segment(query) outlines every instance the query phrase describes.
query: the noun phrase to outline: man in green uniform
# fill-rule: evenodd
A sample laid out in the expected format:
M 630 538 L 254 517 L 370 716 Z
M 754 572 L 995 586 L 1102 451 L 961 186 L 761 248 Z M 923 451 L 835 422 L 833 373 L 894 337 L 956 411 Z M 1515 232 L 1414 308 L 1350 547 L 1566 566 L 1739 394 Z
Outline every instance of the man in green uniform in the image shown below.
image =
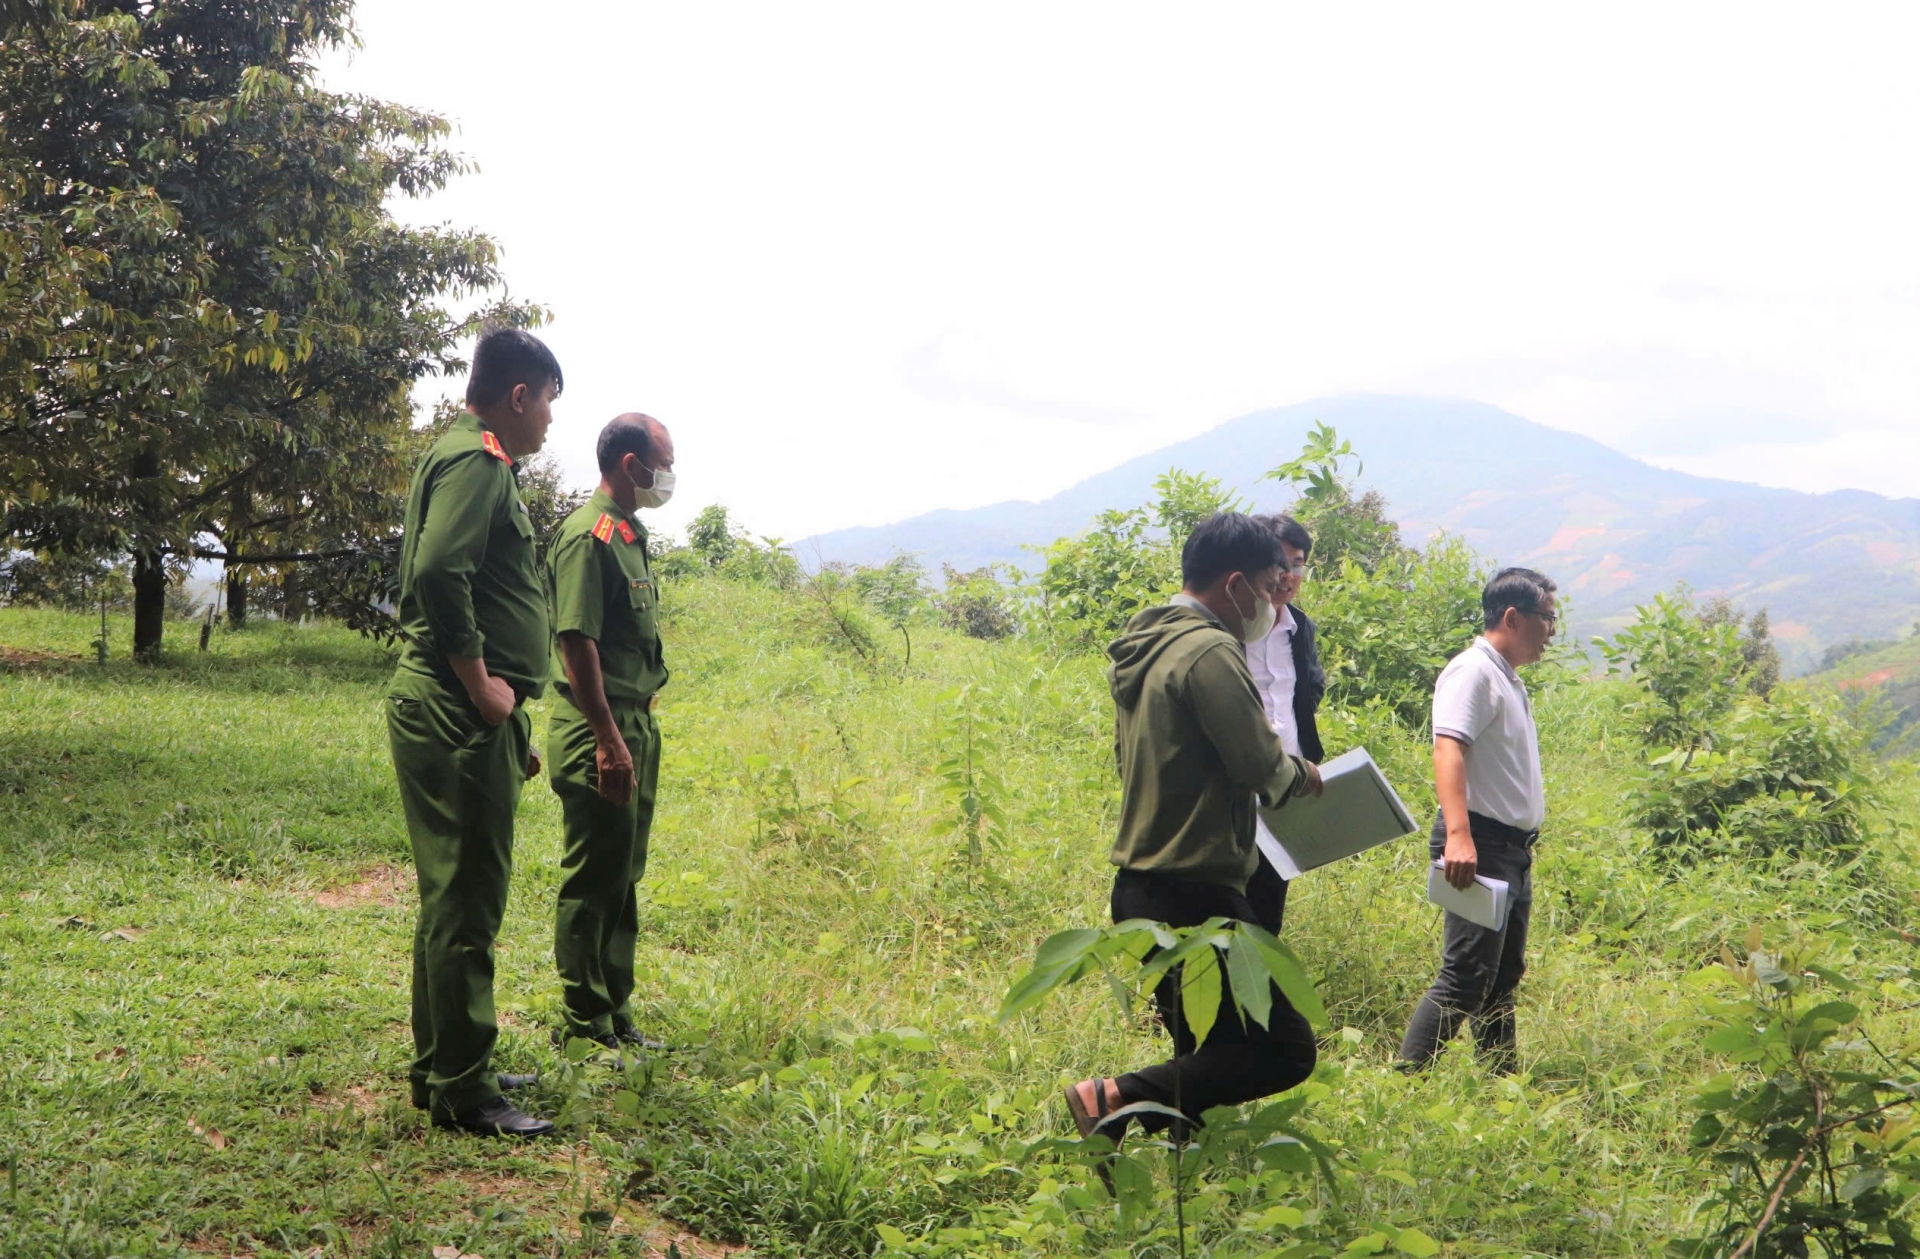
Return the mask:
M 503 1098 L 501 1090 L 530 1084 L 532 1077 L 496 1076 L 489 1063 L 497 1035 L 493 996 L 493 945 L 506 907 L 515 814 L 524 780 L 539 770 L 524 702 L 543 693 L 548 676 L 548 617 L 534 549 L 534 529 L 518 491 L 515 463 L 541 449 L 563 381 L 556 359 L 542 342 L 520 329 L 492 329 L 478 339 L 466 395 L 467 410 L 434 445 L 415 472 L 405 512 L 398 613 L 404 644 L 386 702 L 390 742 L 412 845 L 421 901 L 414 942 L 412 1022 L 417 1055 L 410 1071 L 414 1105 L 429 1110 L 435 1125 L 488 1135 L 542 1136 L 555 1125 L 527 1115 Z
M 563 988 L 566 1036 L 591 1039 L 608 1047 L 660 1048 L 635 1029 L 629 1002 L 634 985 L 638 883 L 645 871 L 661 747 L 652 707 L 668 677 L 656 621 L 657 592 L 647 555 L 647 531 L 633 516 L 637 508 L 662 506 L 672 494 L 674 450 L 665 426 L 645 415 L 623 414 L 607 424 L 596 444 L 602 482 L 587 504 L 566 518 L 551 543 L 547 563 L 557 691 L 547 746 L 551 785 L 562 802 L 565 838 L 556 918 L 555 957 Z

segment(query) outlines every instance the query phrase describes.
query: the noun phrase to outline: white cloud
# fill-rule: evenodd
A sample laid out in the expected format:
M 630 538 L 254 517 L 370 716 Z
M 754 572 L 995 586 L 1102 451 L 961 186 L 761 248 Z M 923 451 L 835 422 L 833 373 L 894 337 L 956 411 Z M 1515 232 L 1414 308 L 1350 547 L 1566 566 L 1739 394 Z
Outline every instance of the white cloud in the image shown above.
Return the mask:
M 761 530 L 788 535 L 1015 496 L 1033 497 L 1238 413 L 1332 392 L 1407 389 L 1477 397 L 1671 465 L 1823 489 L 1839 482 L 1920 495 L 1909 420 L 1920 406 L 1920 170 L 1920 78 L 1909 70 L 1920 10 L 1906 5 L 1320 6 L 959 3 L 782 5 L 360 0 L 364 51 L 326 67 L 330 83 L 450 114 L 483 171 L 408 216 L 478 226 L 500 238 L 515 292 L 556 308 L 549 337 L 570 376 L 552 441 L 583 478 L 597 424 L 622 409 L 646 409 L 674 427 L 684 486 L 669 523 L 717 497 Z

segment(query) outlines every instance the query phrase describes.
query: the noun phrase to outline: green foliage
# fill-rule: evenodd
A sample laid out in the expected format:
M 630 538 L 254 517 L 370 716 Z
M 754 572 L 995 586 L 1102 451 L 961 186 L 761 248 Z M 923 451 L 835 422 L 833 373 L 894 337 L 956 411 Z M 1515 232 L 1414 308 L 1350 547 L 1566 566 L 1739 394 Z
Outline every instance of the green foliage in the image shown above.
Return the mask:
M 1153 522 L 1165 532 L 1167 547 L 1177 568 L 1180 554 L 1194 526 L 1202 519 L 1221 512 L 1245 512 L 1249 505 L 1238 497 L 1224 490 L 1218 479 L 1210 476 L 1170 469 L 1154 480 Z
M 1737 616 L 1703 617 L 1684 587 L 1671 594 L 1657 594 L 1651 604 L 1640 607 L 1635 621 L 1611 640 L 1594 640 L 1612 670 L 1633 678 L 1641 693 L 1629 711 L 1640 727 L 1642 741 L 1651 747 L 1694 749 L 1709 741 L 1714 723 L 1729 710 L 1737 696 L 1748 689 L 1748 658 Z
M 1763 608 L 1747 616 L 1735 608 L 1730 599 L 1723 595 L 1709 599 L 1700 610 L 1700 619 L 1706 625 L 1731 624 L 1740 634 L 1742 662 L 1747 689 L 1765 698 L 1781 680 L 1782 664 L 1778 649 L 1772 638 L 1767 610 Z
M 1312 563 L 1316 570 L 1338 571 L 1349 559 L 1368 574 L 1406 554 L 1397 525 L 1388 517 L 1386 500 L 1374 490 L 1356 496 L 1352 482 L 1340 472 L 1341 460 L 1354 457 L 1357 472 L 1360 464 L 1352 448 L 1331 426 L 1316 422 L 1300 455 L 1265 474 L 1263 479 L 1277 480 L 1293 487 L 1299 495 L 1287 511 L 1305 526 L 1314 540 Z
M 967 865 L 976 869 L 983 865 L 986 846 L 997 841 L 1008 820 L 999 803 L 1006 793 L 1006 787 L 988 765 L 984 743 L 979 734 L 980 717 L 971 686 L 965 686 L 948 696 L 951 707 L 947 735 L 950 751 L 934 768 L 940 791 L 951 804 L 952 813 L 935 824 L 934 834 L 958 834 L 963 842 L 959 855 Z
M 995 565 L 964 572 L 943 564 L 943 588 L 933 599 L 933 605 L 941 624 L 976 639 L 995 640 L 1009 637 L 1019 631 L 1020 625 L 1015 605 L 1015 593 L 1003 578 L 1001 566 Z
M 1349 555 L 1336 569 L 1316 563 L 1314 581 L 1300 601 L 1310 607 L 1319 631 L 1317 641 L 1327 677 L 1329 701 L 1344 708 L 1383 707 L 1408 729 L 1424 730 L 1429 719 L 1434 684 L 1448 660 L 1471 645 L 1483 626 L 1480 592 L 1487 575 L 1470 549 L 1459 540 L 1442 534 L 1422 552 L 1403 548 L 1368 569 Z
M 20 607 L 51 607 L 68 611 L 97 610 L 103 603 L 116 610 L 125 610 L 131 603 L 130 564 L 101 558 L 71 557 L 54 554 L 43 556 L 21 551 L 9 557 L 0 557 L 0 603 Z
M 1164 540 L 1153 537 L 1149 514 L 1143 507 L 1126 510 L 1113 509 L 1100 513 L 1089 531 L 1071 538 L 1062 538 L 1039 550 L 1045 565 L 1036 582 L 1039 619 L 1055 636 L 1088 648 L 1105 645 L 1137 612 L 1163 602 L 1179 589 L 1177 562 Z
M 136 652 L 157 645 L 166 558 L 209 550 L 238 562 L 293 563 L 292 556 L 375 547 L 394 530 L 413 448 L 411 389 L 424 375 L 459 371 L 454 345 L 484 315 L 527 321 L 538 312 L 504 305 L 462 316 L 449 306 L 498 286 L 495 246 L 477 233 L 401 227 L 386 209 L 389 197 L 431 194 L 464 167 L 442 147 L 449 128 L 439 117 L 317 87 L 313 59 L 352 38 L 347 0 L 277 0 L 243 6 L 194 0 L 168 5 L 56 6 L 0 47 L 0 251 L 9 291 L 0 313 L 0 536 L 44 553 L 135 554 Z
M 1699 746 L 1656 750 L 1629 802 L 1635 820 L 1649 831 L 1657 852 L 1691 859 L 1713 852 L 1747 857 L 1804 856 L 1840 864 L 1861 854 L 1865 839 L 1865 813 L 1873 785 L 1865 735 L 1835 699 L 1795 689 L 1776 693 L 1770 701 L 1744 695 L 1717 721 Z
M 1909 1047 L 1883 1053 L 1862 1017 L 1874 988 L 1823 965 L 1818 953 L 1801 944 L 1776 955 L 1762 950 L 1759 927 L 1749 933 L 1744 959 L 1723 947 L 1720 964 L 1706 973 L 1733 994 L 1702 1001 L 1706 1049 L 1734 1064 L 1699 1090 L 1689 1144 L 1724 1180 L 1699 1207 L 1708 1231 L 1668 1243 L 1671 1259 L 1785 1259 L 1790 1256 L 1912 1256 L 1920 1253 L 1920 1233 L 1907 1215 L 1920 1189 L 1920 1145 L 1911 1107 L 1920 1093 L 1920 1064 Z
M 406 1103 L 405 963 L 414 922 L 406 843 L 378 712 L 392 655 L 331 625 L 264 624 L 147 668 L 86 662 L 99 615 L 0 607 L 0 1052 L 0 1106 L 31 1139 L 0 1144 L 14 1186 L 0 1206 L 0 1255 L 312 1254 L 638 1255 L 737 1242 L 766 1255 L 1108 1256 L 1192 1256 L 1571 1255 L 1639 1259 L 1724 1222 L 1692 1207 L 1734 1168 L 1696 1163 L 1685 1142 L 1696 1085 L 1728 1068 L 1676 1004 L 1750 923 L 1826 941 L 1778 968 L 1846 972 L 1868 992 L 1808 979 L 1799 1009 L 1842 998 L 1863 1012 L 1808 1061 L 1904 1082 L 1920 1028 L 1920 980 L 1906 919 L 1920 886 L 1911 830 L 1920 778 L 1896 764 L 1875 784 L 1885 807 L 1860 812 L 1866 862 L 1646 861 L 1647 837 L 1621 806 L 1645 770 L 1633 680 L 1556 674 L 1534 693 L 1551 809 L 1521 1013 L 1521 1074 L 1490 1079 L 1462 1043 L 1420 1077 L 1390 1069 L 1407 1014 L 1432 972 L 1436 916 L 1420 903 L 1426 849 L 1411 838 L 1301 880 L 1289 900 L 1286 945 L 1325 1008 L 1317 1075 L 1282 1099 L 1215 1116 L 1182 1147 L 1129 1136 L 1116 1165 L 1121 1203 L 1106 1195 L 1060 1110 L 1060 1085 L 1164 1057 L 1132 953 L 1108 959 L 1135 1014 L 1117 1017 L 1098 969 L 1003 1024 L 992 1017 L 1041 941 L 1105 915 L 1117 797 L 1102 661 L 1039 636 L 988 643 L 919 619 L 908 671 L 880 614 L 844 587 L 838 597 L 891 655 L 869 667 L 825 619 L 814 593 L 713 571 L 673 583 L 661 614 L 676 677 L 661 706 L 664 787 L 639 908 L 638 1020 L 677 1051 L 644 1067 L 556 1050 L 551 904 L 562 876 L 559 804 L 530 783 L 517 822 L 514 879 L 497 955 L 501 1067 L 544 1072 L 526 1104 L 570 1124 L 559 1149 L 467 1140 L 431 1129 Z M 1431 816 L 1427 742 L 1383 704 L 1332 699 L 1321 718 L 1330 747 L 1368 746 L 1417 816 Z M 962 747 L 951 695 L 970 684 L 976 761 L 997 779 L 985 878 L 953 863 L 960 803 L 939 770 Z M 1232 937 L 1212 967 L 1222 1003 L 1236 992 Z M 1847 1161 L 1857 1127 L 1833 1133 L 1834 1158 Z M 1753 1064 L 1733 1063 L 1740 1088 L 1763 1080 Z M 170 645 L 190 642 L 194 626 L 168 623 Z M 536 738 L 553 704 L 535 701 Z
M 738 547 L 749 538 L 735 528 L 725 507 L 719 504 L 711 504 L 699 511 L 687 529 L 687 548 L 708 568 L 718 568 L 732 557 Z
M 1045 565 L 1035 584 L 1041 621 L 1055 637 L 1087 647 L 1102 647 L 1142 609 L 1160 604 L 1181 588 L 1180 552 L 1194 523 L 1215 511 L 1239 510 L 1245 505 L 1223 490 L 1216 478 L 1170 470 L 1155 480 L 1156 500 L 1148 507 L 1101 512 L 1088 532 L 1039 548 Z
M 914 556 L 902 553 L 893 556 L 882 566 L 856 566 L 851 573 L 853 588 L 860 599 L 879 614 L 886 622 L 904 631 L 908 623 L 930 606 L 925 566 Z
M 1747 623 L 1724 606 L 1710 605 L 1703 613 L 1683 590 L 1657 596 L 1615 640 L 1598 642 L 1613 671 L 1629 675 L 1636 687 L 1626 713 L 1649 752 L 1645 773 L 1628 800 L 1632 818 L 1649 832 L 1657 853 L 1692 860 L 1712 853 L 1757 858 L 1806 856 L 1840 864 L 1862 854 L 1872 778 L 1867 735 L 1837 697 L 1774 684 L 1778 663 L 1750 631 L 1766 632 L 1764 616 Z

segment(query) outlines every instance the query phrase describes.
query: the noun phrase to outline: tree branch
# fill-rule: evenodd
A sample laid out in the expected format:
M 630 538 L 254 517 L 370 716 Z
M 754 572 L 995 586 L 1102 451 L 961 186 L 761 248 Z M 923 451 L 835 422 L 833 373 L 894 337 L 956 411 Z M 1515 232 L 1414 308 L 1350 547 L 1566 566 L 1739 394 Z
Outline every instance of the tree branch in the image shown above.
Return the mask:
M 209 548 L 195 548 L 190 552 L 195 558 L 220 560 L 230 565 L 305 562 L 320 561 L 350 557 L 361 553 L 360 549 L 350 548 L 316 552 L 293 552 L 238 555 L 226 551 Z

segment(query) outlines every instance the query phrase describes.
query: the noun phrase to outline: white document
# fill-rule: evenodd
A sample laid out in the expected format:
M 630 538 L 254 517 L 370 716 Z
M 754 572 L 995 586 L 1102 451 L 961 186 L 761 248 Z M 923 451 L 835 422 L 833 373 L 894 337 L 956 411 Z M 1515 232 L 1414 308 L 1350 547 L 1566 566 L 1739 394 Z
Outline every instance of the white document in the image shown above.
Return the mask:
M 1430 868 L 1427 893 L 1430 902 L 1473 923 L 1496 931 L 1503 930 L 1511 907 L 1510 887 L 1507 881 L 1476 876 L 1474 886 L 1464 890 L 1456 888 L 1445 879 L 1443 861 L 1435 861 Z
M 1290 878 L 1407 835 L 1418 827 L 1365 748 L 1355 748 L 1320 765 L 1323 789 L 1321 797 L 1305 796 L 1289 800 L 1279 809 L 1257 808 L 1267 834 L 1255 836 L 1262 853 L 1284 877 Z

